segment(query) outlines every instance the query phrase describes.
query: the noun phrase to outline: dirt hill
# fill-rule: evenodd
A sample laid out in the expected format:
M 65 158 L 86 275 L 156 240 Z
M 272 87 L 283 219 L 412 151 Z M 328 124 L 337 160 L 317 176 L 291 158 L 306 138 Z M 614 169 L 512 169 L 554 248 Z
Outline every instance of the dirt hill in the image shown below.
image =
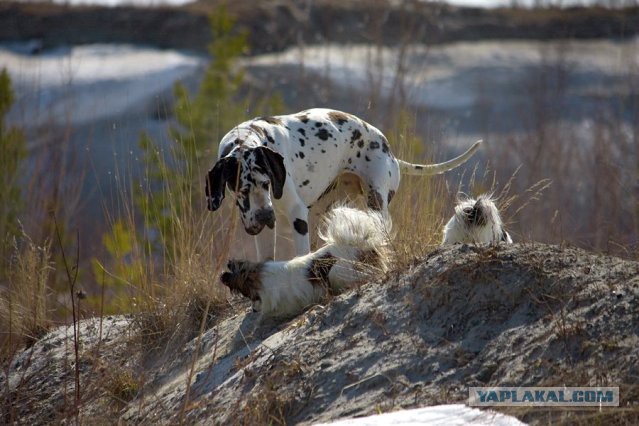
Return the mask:
M 547 424 L 554 421 L 612 424 L 639 424 L 639 263 L 588 253 L 583 250 L 538 244 L 519 244 L 494 247 L 459 246 L 438 250 L 377 282 L 372 282 L 345 293 L 286 322 L 260 322 L 245 302 L 233 301 L 235 312 L 195 339 L 177 348 L 142 352 L 134 317 L 113 317 L 83 321 L 80 334 L 81 423 L 108 422 L 176 424 L 181 418 L 185 423 L 247 424 L 278 423 L 303 424 L 466 400 L 468 386 L 502 385 L 517 386 L 620 386 L 621 407 L 598 411 L 515 410 L 510 412 L 526 422 Z M 47 423 L 72 416 L 74 403 L 74 359 L 71 327 L 55 330 L 15 358 L 0 378 L 5 419 L 28 424 Z

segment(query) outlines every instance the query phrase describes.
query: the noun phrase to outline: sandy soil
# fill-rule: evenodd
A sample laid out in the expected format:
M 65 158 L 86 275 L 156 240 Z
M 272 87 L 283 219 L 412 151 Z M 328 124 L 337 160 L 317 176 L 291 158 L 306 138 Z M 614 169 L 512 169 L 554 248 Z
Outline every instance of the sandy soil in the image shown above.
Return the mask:
M 521 410 L 510 413 L 530 423 L 590 421 L 594 417 L 605 423 L 633 424 L 639 421 L 639 309 L 639 263 L 589 253 L 578 249 L 537 244 L 519 244 L 496 247 L 457 246 L 436 251 L 377 282 L 371 282 L 311 308 L 291 321 L 266 324 L 241 301 L 235 302 L 235 315 L 219 322 L 197 340 L 152 354 L 135 352 L 135 346 L 117 345 L 126 341 L 130 320 L 118 317 L 110 320 L 118 338 L 96 350 L 98 339 L 90 337 L 82 345 L 82 382 L 85 389 L 91 389 L 79 413 L 86 420 L 119 418 L 127 423 L 175 423 L 181 416 L 188 423 L 238 424 L 269 421 L 304 424 L 389 411 L 466 401 L 469 386 L 503 385 L 516 386 L 620 386 L 621 407 L 598 412 Z M 68 331 L 57 330 L 20 355 L 9 368 L 9 396 L 13 402 L 11 416 L 27 423 L 42 423 L 68 415 L 73 387 L 71 345 L 60 340 Z M 114 403 L 105 388 L 91 383 L 106 383 L 94 365 L 133 371 L 141 384 L 130 403 Z M 185 389 L 192 361 L 194 366 L 188 400 Z M 2 376 L 0 388 L 6 389 L 6 377 Z M 66 400 L 61 397 L 61 388 L 68 390 Z

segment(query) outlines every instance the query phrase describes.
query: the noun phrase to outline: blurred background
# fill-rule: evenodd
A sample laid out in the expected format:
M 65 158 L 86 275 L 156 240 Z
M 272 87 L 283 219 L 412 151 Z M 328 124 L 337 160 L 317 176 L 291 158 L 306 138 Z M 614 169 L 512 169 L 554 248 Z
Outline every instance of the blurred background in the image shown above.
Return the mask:
M 16 190 L 3 192 L 3 234 L 27 235 L 37 247 L 48 241 L 54 260 L 64 245 L 72 254 L 80 244 L 82 278 L 88 288 L 109 279 L 129 282 L 152 269 L 147 263 L 135 266 L 133 246 L 140 242 L 148 258 L 161 257 L 149 247 L 167 244 L 168 221 L 180 208 L 156 194 L 163 188 L 174 194 L 173 184 L 193 184 L 197 191 L 187 197 L 194 210 L 204 210 L 204 200 L 199 193 L 205 171 L 213 165 L 219 139 L 236 123 L 260 115 L 292 112 L 313 107 L 327 107 L 354 113 L 386 132 L 397 154 L 413 161 L 440 161 L 460 153 L 478 138 L 486 141 L 482 150 L 466 167 L 432 179 L 438 184 L 436 210 L 426 219 L 438 223 L 451 215 L 455 198 L 460 191 L 472 196 L 488 190 L 519 199 L 502 204 L 508 227 L 515 240 L 563 243 L 637 259 L 639 224 L 639 9 L 637 0 L 453 0 L 446 2 L 387 0 L 264 0 L 207 1 L 165 0 L 36 0 L 0 3 L 0 67 L 6 70 L 13 96 L 4 109 L 3 144 L 25 148 L 3 158 L 5 186 Z M 253 245 L 248 239 L 235 254 L 253 257 Z M 396 210 L 409 208 L 411 195 L 394 201 Z M 227 222 L 202 222 L 201 226 L 225 228 Z M 110 258 L 117 258 L 122 264 L 106 267 Z M 183 176 L 192 176 L 192 183 L 181 182 Z

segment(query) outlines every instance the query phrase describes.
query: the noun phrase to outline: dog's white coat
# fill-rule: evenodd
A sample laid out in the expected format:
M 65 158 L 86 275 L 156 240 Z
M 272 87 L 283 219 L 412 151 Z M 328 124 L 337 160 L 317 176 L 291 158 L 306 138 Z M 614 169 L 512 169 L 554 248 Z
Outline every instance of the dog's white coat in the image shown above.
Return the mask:
M 500 242 L 512 243 L 512 239 L 505 229 L 498 209 L 494 202 L 489 195 L 484 194 L 475 199 L 471 198 L 460 200 L 455 207 L 455 212 L 445 226 L 442 244 L 469 243 L 473 243 L 496 244 Z M 483 224 L 479 225 L 468 220 L 468 213 L 474 209 L 485 219 Z

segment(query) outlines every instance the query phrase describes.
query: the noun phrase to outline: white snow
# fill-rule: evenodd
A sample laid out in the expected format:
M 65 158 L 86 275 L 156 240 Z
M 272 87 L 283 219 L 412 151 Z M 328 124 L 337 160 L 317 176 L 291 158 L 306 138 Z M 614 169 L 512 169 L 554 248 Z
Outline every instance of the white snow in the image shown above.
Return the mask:
M 493 93 L 498 93 L 502 96 L 518 96 L 522 93 L 514 89 L 519 85 L 527 70 L 549 64 L 563 63 L 572 75 L 584 75 L 585 85 L 591 89 L 596 88 L 601 79 L 610 77 L 620 79 L 639 69 L 639 38 L 623 42 L 613 42 L 605 40 L 589 41 L 574 40 L 546 42 L 524 41 L 494 41 L 462 42 L 430 47 L 422 45 L 409 46 L 406 55 L 406 69 L 404 73 L 405 90 L 411 103 L 439 108 L 468 108 L 476 104 L 478 94 L 489 96 Z M 382 94 L 388 94 L 396 83 L 399 49 L 362 45 L 330 45 L 296 47 L 280 53 L 262 55 L 248 59 L 247 64 L 261 67 L 303 65 L 304 69 L 330 79 L 339 86 L 367 90 L 381 83 Z
M 0 64 L 9 71 L 16 96 L 16 105 L 13 110 L 18 110 L 32 122 L 58 120 L 69 116 L 74 123 L 86 122 L 119 113 L 143 102 L 147 102 L 160 93 L 170 89 L 175 81 L 188 75 L 205 62 L 203 58 L 172 50 L 164 50 L 126 45 L 90 45 L 56 49 L 32 56 L 16 46 L 0 46 Z
M 492 411 L 470 408 L 462 404 L 451 404 L 399 411 L 366 417 L 341 420 L 331 423 L 326 423 L 318 426 L 326 425 L 337 426 L 383 426 L 390 425 L 413 426 L 423 425 L 436 426 L 459 426 L 463 425 L 486 426 L 516 426 L 525 425 L 516 418 Z

